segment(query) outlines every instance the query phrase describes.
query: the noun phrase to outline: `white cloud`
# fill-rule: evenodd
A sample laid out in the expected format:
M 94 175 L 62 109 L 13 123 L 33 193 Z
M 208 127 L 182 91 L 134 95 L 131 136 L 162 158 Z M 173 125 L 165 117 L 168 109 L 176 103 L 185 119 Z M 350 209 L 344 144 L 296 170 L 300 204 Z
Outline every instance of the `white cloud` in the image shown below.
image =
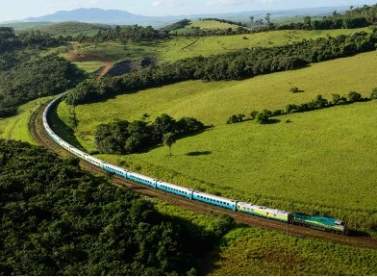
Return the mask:
M 155 1 L 150 4 L 154 7 L 160 6 L 164 6 L 167 7 L 172 8 L 180 6 L 181 6 L 185 5 L 180 1 L 176 0 L 173 0 L 169 1 Z
M 151 5 L 154 7 L 161 6 L 165 4 L 161 1 L 154 1 L 154 3 L 153 1 Z

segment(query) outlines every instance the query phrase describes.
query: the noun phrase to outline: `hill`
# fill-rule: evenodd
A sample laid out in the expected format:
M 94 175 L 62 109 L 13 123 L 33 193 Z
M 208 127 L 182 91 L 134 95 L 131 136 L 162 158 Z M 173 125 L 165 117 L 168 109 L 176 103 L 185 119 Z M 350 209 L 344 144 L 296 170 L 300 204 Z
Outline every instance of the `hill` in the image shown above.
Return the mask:
M 132 25 L 137 24 L 145 26 L 150 25 L 154 27 L 162 27 L 175 22 L 186 18 L 189 19 L 197 20 L 201 18 L 209 18 L 213 17 L 236 21 L 237 22 L 248 22 L 251 14 L 256 18 L 264 18 L 267 11 L 245 11 L 237 13 L 205 14 L 181 15 L 159 16 L 148 16 L 133 14 L 129 12 L 120 10 L 105 10 L 97 8 L 82 8 L 69 11 L 59 11 L 53 14 L 50 14 L 38 17 L 31 17 L 20 20 L 17 20 L 9 22 L 0 22 L 0 23 L 13 26 L 24 26 L 19 24 L 23 22 L 27 24 L 38 22 L 53 22 L 76 21 L 91 23 L 113 24 L 122 25 Z M 318 16 L 330 15 L 335 9 L 339 12 L 345 11 L 350 7 L 340 6 L 335 7 L 326 7 L 301 9 L 283 10 L 276 10 L 268 11 L 273 19 L 280 19 L 286 17 L 307 16 L 305 15 Z
M 89 151 L 95 151 L 94 134 L 97 125 L 118 119 L 137 120 L 147 113 L 152 121 L 163 112 L 177 118 L 188 116 L 193 117 L 208 125 L 215 124 L 214 128 L 199 135 L 179 140 L 173 149 L 173 157 L 169 159 L 163 146 L 145 153 L 123 156 L 103 156 L 104 159 L 116 163 L 121 161 L 128 168 L 165 180 L 202 190 L 220 193 L 227 197 L 246 200 L 263 205 L 271 205 L 289 210 L 298 210 L 309 213 L 324 212 L 344 218 L 350 218 L 360 226 L 368 223 L 371 228 L 374 216 L 367 216 L 362 210 L 372 211 L 375 205 L 370 193 L 372 179 L 377 177 L 371 168 L 373 155 L 367 145 L 376 138 L 372 131 L 370 115 L 376 105 L 376 101 L 307 113 L 286 115 L 281 118 L 281 123 L 261 126 L 251 121 L 228 126 L 225 121 L 233 114 L 250 114 L 251 110 L 284 109 L 288 103 L 303 103 L 311 100 L 320 94 L 331 101 L 333 93 L 346 94 L 352 89 L 368 97 L 375 84 L 376 57 L 374 51 L 349 58 L 316 64 L 304 69 L 271 74 L 244 81 L 210 82 L 192 81 L 122 96 L 100 103 L 76 107 L 76 115 L 79 122 L 76 135 L 81 144 Z M 69 115 L 61 105 L 59 113 L 68 126 Z M 303 89 L 302 93 L 291 93 L 290 88 L 295 85 Z M 352 192 L 352 196 L 336 193 L 344 189 Z M 93 110 L 102 110 L 101 114 L 93 114 Z M 195 158 L 189 153 L 198 153 Z M 288 119 L 294 123 L 285 124 Z M 354 198 L 360 202 L 350 201 Z M 358 183 L 357 188 L 352 185 Z
M 54 23 L 44 24 L 34 29 L 47 33 L 53 36 L 59 35 L 66 36 L 73 36 L 81 34 L 82 35 L 94 35 L 99 31 L 103 31 L 113 27 L 111 25 L 91 23 L 80 22 L 76 21 L 66 21 L 62 22 Z

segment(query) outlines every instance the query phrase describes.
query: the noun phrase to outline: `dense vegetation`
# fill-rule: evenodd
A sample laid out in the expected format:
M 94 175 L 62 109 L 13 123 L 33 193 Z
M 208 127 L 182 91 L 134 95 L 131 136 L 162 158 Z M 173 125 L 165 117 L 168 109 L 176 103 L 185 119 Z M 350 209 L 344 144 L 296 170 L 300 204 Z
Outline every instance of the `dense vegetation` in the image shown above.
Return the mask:
M 64 59 L 54 55 L 38 57 L 38 49 L 56 46 L 65 43 L 64 39 L 58 40 L 53 38 L 46 34 L 32 31 L 26 32 L 16 35 L 13 29 L 4 27 L 0 29 L 0 50 L 2 54 L 0 57 L 0 118 L 10 116 L 16 114 L 19 105 L 40 97 L 58 94 L 66 90 L 75 86 L 85 78 L 85 74 L 74 65 Z M 37 55 L 31 55 L 32 53 Z
M 134 92 L 141 89 L 169 84 L 187 80 L 199 79 L 206 80 L 236 80 L 250 78 L 257 75 L 300 68 L 305 66 L 309 63 L 316 62 L 353 55 L 357 53 L 374 50 L 377 42 L 377 30 L 369 34 L 365 32 L 355 33 L 349 36 L 341 35 L 335 37 L 319 38 L 315 40 L 306 40 L 290 45 L 267 48 L 258 48 L 248 49 L 212 56 L 207 58 L 202 56 L 181 60 L 171 63 L 166 63 L 159 66 L 152 66 L 117 77 L 104 79 L 99 81 L 89 81 L 81 84 L 71 91 L 66 99 L 68 104 L 75 105 L 107 99 L 111 96 L 126 93 Z
M 194 118 L 184 117 L 177 121 L 167 114 L 162 114 L 161 116 L 157 117 L 153 123 L 149 124 L 147 122 L 138 120 L 131 122 L 120 120 L 112 123 L 98 125 L 96 131 L 95 140 L 99 153 L 116 154 L 121 154 L 138 152 L 149 148 L 154 147 L 158 144 L 162 143 L 163 136 L 168 133 L 172 133 L 176 136 L 182 136 L 191 134 L 203 130 L 204 124 Z
M 0 221 L 0 275 L 178 275 L 197 274 L 194 268 L 198 259 L 213 247 L 213 243 L 232 226 L 232 221 L 225 217 L 220 217 L 212 232 L 206 231 L 182 221 L 159 214 L 155 209 L 152 202 L 146 201 L 126 190 L 113 188 L 105 179 L 92 176 L 80 170 L 76 159 L 60 160 L 55 156 L 39 147 L 19 142 L 0 140 L 0 184 L 1 190 Z

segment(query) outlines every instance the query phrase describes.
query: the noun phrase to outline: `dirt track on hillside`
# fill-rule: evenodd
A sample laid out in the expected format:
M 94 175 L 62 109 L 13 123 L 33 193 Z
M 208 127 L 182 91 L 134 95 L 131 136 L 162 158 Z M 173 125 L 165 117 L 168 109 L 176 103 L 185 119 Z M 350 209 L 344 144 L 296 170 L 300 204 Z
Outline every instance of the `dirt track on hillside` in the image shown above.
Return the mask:
M 69 52 L 69 56 L 67 60 L 68 60 L 72 62 L 79 62 L 94 61 L 98 61 L 102 62 L 103 65 L 100 73 L 98 74 L 97 79 L 101 78 L 110 70 L 113 65 L 111 61 L 102 59 L 94 55 L 87 55 L 78 53 L 77 48 L 78 50 L 78 42 L 72 42 L 71 45 L 71 49 Z

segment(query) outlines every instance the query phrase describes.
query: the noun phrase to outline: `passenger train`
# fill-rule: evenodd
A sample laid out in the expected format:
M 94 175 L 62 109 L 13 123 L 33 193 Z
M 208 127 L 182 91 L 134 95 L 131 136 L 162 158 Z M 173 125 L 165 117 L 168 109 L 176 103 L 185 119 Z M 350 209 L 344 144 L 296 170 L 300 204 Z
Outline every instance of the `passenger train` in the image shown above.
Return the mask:
M 293 212 L 295 213 L 287 212 L 282 210 L 269 208 L 226 198 L 206 193 L 196 190 L 180 186 L 152 178 L 123 168 L 106 162 L 92 156 L 76 148 L 63 140 L 53 132 L 48 123 L 48 115 L 53 106 L 60 101 L 62 96 L 60 96 L 49 103 L 43 114 L 43 124 L 46 131 L 51 138 L 59 145 L 63 148 L 81 159 L 106 171 L 137 182 L 153 188 L 164 191 L 194 200 L 203 202 L 218 206 L 232 210 L 266 218 L 276 220 L 290 224 L 300 225 L 342 234 L 348 234 L 348 228 L 344 221 L 322 216 L 314 216 Z

